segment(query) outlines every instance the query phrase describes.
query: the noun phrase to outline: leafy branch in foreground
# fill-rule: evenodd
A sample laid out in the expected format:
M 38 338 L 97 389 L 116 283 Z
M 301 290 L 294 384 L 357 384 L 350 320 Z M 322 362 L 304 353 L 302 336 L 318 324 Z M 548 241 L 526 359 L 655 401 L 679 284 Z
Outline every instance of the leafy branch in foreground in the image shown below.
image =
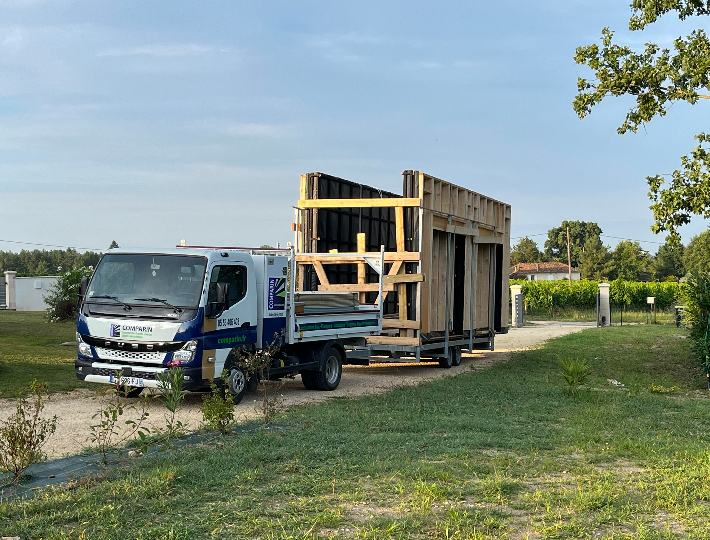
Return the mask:
M 0 469 L 13 473 L 13 481 L 20 481 L 23 471 L 32 464 L 42 461 L 47 457 L 41 450 L 48 438 L 55 432 L 57 419 L 56 415 L 48 420 L 40 417 L 44 408 L 45 396 L 48 385 L 34 380 L 31 384 L 31 397 L 23 397 L 19 399 L 16 408 L 16 412 L 0 425 Z
M 634 132 L 657 116 L 665 116 L 669 107 L 676 102 L 683 101 L 695 105 L 701 98 L 710 99 L 710 40 L 702 29 L 695 30 L 687 37 L 674 40 L 672 50 L 647 42 L 642 52 L 635 52 L 631 47 L 615 44 L 613 40 L 614 33 L 605 27 L 602 31 L 601 43 L 578 47 L 573 58 L 577 64 L 588 66 L 593 71 L 594 78 L 578 77 L 578 93 L 573 102 L 573 107 L 580 118 L 586 117 L 592 109 L 607 97 L 628 95 L 635 97 L 635 102 L 618 129 L 618 133 Z M 667 231 L 674 235 L 678 226 L 688 223 L 692 215 L 710 216 L 710 182 L 708 153 L 701 145 L 709 140 L 704 132 L 695 137 L 700 143 L 690 154 L 682 158 L 682 168 L 673 172 L 673 181 L 666 188 L 661 174 L 647 177 L 655 222 L 651 228 L 655 232 Z M 710 15 L 710 2 L 698 0 L 633 0 L 631 5 L 633 13 L 628 25 L 632 31 L 641 30 L 665 14 L 675 11 L 680 19 L 695 16 Z

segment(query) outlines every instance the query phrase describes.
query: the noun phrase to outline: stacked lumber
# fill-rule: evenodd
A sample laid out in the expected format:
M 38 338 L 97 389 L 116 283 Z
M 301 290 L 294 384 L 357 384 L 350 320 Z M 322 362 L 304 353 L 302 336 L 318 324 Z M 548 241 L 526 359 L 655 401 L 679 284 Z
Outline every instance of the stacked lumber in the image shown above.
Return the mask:
M 297 256 L 299 289 L 358 293 L 360 302 L 384 302 L 383 335 L 369 338 L 370 343 L 384 345 L 416 345 L 444 339 L 465 339 L 507 331 L 508 309 L 508 276 L 511 210 L 509 205 L 418 171 L 403 171 L 403 196 L 320 173 L 310 173 L 301 177 L 300 198 L 297 205 L 296 244 L 299 253 L 310 253 Z M 383 298 L 377 298 L 377 278 L 365 262 L 365 257 L 379 257 L 380 244 L 385 246 L 385 272 Z M 336 252 L 362 255 L 361 262 L 316 255 Z

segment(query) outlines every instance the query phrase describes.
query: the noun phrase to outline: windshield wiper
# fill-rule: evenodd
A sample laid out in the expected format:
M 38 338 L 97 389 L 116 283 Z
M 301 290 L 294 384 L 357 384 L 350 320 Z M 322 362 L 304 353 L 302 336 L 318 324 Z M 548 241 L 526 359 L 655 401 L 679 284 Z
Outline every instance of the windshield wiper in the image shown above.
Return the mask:
M 123 305 L 125 311 L 131 311 L 132 307 L 128 304 L 122 301 L 117 297 L 116 296 L 104 295 L 98 295 L 94 296 L 90 296 L 88 299 L 90 300 L 97 299 L 108 299 L 113 300 Z
M 162 303 L 171 308 L 177 313 L 182 313 L 183 310 L 167 302 L 167 300 L 153 297 L 149 298 L 135 298 L 135 300 L 140 301 L 154 302 L 158 302 Z

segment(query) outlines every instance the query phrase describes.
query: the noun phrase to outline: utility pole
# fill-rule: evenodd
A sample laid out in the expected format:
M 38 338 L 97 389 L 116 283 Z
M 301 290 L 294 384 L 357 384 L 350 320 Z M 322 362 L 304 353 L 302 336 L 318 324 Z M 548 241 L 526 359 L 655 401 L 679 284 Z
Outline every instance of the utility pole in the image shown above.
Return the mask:
M 569 284 L 570 286 L 572 281 L 571 274 L 571 259 L 570 238 L 570 230 L 568 226 L 567 228 L 567 240 L 568 262 L 568 278 Z

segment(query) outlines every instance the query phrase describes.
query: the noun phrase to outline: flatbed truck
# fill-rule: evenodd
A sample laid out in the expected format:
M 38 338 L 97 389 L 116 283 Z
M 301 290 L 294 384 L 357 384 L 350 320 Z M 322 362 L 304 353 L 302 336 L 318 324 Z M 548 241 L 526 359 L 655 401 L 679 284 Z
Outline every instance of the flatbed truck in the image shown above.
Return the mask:
M 306 388 L 328 391 L 336 389 L 340 383 L 343 364 L 367 357 L 366 337 L 382 332 L 384 246 L 379 257 L 370 257 L 367 262 L 379 275 L 379 295 L 376 304 L 361 304 L 356 294 L 332 292 L 296 292 L 296 257 L 293 249 L 267 249 L 196 247 L 179 247 L 170 249 L 111 249 L 103 256 L 91 278 L 86 278 L 81 282 L 77 328 L 78 355 L 75 364 L 76 376 L 82 381 L 122 386 L 127 395 L 135 397 L 145 388 L 158 388 L 158 375 L 178 365 L 184 372 L 184 389 L 196 391 L 207 389 L 214 379 L 221 379 L 237 404 L 254 381 L 237 362 L 243 353 L 279 345 L 268 374 L 272 379 L 300 374 Z

